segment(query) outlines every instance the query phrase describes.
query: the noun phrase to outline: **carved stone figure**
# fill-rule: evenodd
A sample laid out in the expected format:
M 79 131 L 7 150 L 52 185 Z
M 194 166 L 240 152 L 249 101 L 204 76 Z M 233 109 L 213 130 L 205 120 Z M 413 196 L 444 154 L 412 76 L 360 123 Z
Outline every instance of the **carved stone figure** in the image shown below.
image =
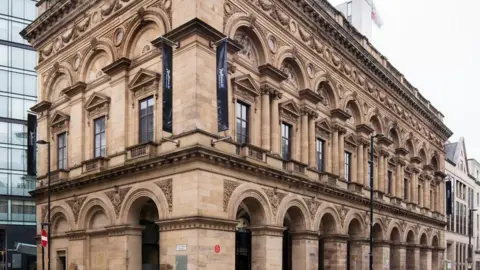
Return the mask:
M 281 71 L 285 73 L 288 77 L 287 76 L 286 82 L 292 86 L 297 89 L 298 88 L 298 84 L 297 79 L 294 68 L 290 63 L 284 63 L 281 68 Z
M 256 57 L 252 40 L 251 39 L 247 34 L 243 32 L 238 32 L 234 37 L 235 40 L 243 47 L 241 51 L 240 52 L 241 55 L 245 56 L 252 64 L 256 64 Z

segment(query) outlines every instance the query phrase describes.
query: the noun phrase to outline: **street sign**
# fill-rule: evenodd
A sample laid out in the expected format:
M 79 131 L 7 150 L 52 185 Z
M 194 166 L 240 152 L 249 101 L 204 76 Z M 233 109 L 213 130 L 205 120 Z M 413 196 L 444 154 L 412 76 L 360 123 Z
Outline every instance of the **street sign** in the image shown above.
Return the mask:
M 46 247 L 48 243 L 47 231 L 44 229 L 42 229 L 41 234 L 41 241 L 42 247 Z

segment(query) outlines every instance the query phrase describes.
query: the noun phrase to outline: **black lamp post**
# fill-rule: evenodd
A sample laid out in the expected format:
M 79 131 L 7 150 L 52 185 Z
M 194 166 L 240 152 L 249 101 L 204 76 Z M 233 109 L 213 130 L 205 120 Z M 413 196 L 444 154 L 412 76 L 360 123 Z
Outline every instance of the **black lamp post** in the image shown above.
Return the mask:
M 370 251 L 369 252 L 369 270 L 373 270 L 373 222 L 374 224 L 373 217 L 373 209 L 374 187 L 374 175 L 373 171 L 374 165 L 374 139 L 379 137 L 383 135 L 377 134 L 375 135 L 370 136 L 370 157 L 369 162 L 370 166 L 369 171 L 370 169 L 370 175 L 369 179 L 370 185 L 370 234 L 369 238 L 370 242 L 369 247 Z
M 471 240 L 473 232 L 473 212 L 478 210 L 476 209 L 469 209 L 469 231 L 468 233 L 469 237 L 468 256 L 468 269 L 472 269 L 472 264 L 473 262 L 472 258 L 473 248 L 471 242 Z
M 47 191 L 48 201 L 47 206 L 48 212 L 47 219 L 47 223 L 42 223 L 42 225 L 46 225 L 48 228 L 48 233 L 47 237 L 48 241 L 47 243 L 48 249 L 48 268 L 46 269 L 50 270 L 51 268 L 51 229 L 50 231 L 51 225 L 50 227 L 51 221 L 51 192 L 50 188 L 51 176 L 51 153 L 50 142 L 43 140 L 39 140 L 36 144 L 43 145 L 47 145 L 48 149 L 48 184 Z M 45 265 L 43 253 L 44 248 L 42 246 L 42 269 L 45 269 Z

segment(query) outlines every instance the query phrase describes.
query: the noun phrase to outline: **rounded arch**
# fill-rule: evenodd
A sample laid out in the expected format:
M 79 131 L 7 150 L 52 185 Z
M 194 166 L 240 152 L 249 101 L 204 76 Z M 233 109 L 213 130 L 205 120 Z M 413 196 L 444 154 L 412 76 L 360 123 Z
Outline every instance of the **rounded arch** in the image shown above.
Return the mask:
M 430 160 L 430 164 L 435 172 L 438 171 L 439 171 L 439 162 L 436 156 L 436 154 L 433 154 Z
M 145 29 L 145 26 L 149 25 L 154 24 L 158 27 L 159 32 L 155 33 L 156 36 L 149 41 L 151 41 L 158 37 L 158 35 L 169 32 L 171 28 L 169 21 L 168 16 L 163 10 L 156 8 L 151 7 L 146 9 L 142 15 L 142 17 L 138 16 L 134 19 L 130 27 L 125 30 L 125 40 L 122 52 L 122 56 L 130 57 L 130 53 L 135 40 L 142 33 L 138 33 Z
M 398 148 L 401 147 L 400 134 L 397 129 L 396 127 L 390 127 L 388 131 L 387 136 L 389 139 L 393 141 L 393 146 L 394 148 Z
M 428 246 L 428 238 L 426 234 L 427 233 L 422 233 L 420 237 L 420 239 L 419 244 L 423 246 Z
M 106 66 L 113 62 L 115 58 L 114 47 L 110 40 L 106 41 L 105 42 L 105 38 L 102 38 L 98 41 L 92 42 L 94 47 L 90 48 L 90 50 L 84 58 L 86 60 L 82 62 L 81 73 L 81 81 L 85 82 L 89 82 L 95 79 L 102 74 L 101 69 Z
M 141 209 L 145 203 L 149 200 L 153 201 L 158 211 L 158 218 L 163 219 L 167 217 L 168 209 L 168 204 L 165 196 L 162 190 L 158 186 L 151 183 L 142 183 L 140 187 L 138 184 L 131 189 L 127 194 L 121 208 L 120 215 L 120 219 L 121 223 L 126 224 L 137 224 L 139 215 Z
M 428 161 L 427 162 L 427 157 L 426 152 L 424 148 L 423 148 L 419 150 L 419 154 L 418 155 L 422 161 L 423 165 L 426 165 Z
M 345 233 L 349 235 L 351 237 L 357 238 L 365 236 L 363 224 L 359 218 L 360 217 L 353 217 L 348 224 L 348 225 L 345 226 L 346 230 Z
M 265 35 L 258 26 L 252 27 L 251 22 L 251 18 L 243 14 L 233 14 L 228 20 L 225 27 L 225 31 L 230 38 L 234 39 L 241 44 L 244 48 L 240 53 L 246 53 L 249 47 L 253 49 L 257 59 L 256 65 L 261 65 L 267 63 L 269 58 L 268 51 L 267 43 L 265 40 Z M 241 36 L 238 35 L 239 33 L 248 35 L 249 39 L 245 39 Z M 245 47 L 246 44 L 248 48 Z
M 351 115 L 351 118 L 346 122 L 355 126 L 364 123 L 363 114 L 361 107 L 359 105 L 357 100 L 351 96 L 345 99 L 345 101 L 343 109 L 345 111 Z
M 322 103 L 328 108 L 330 109 L 334 109 L 338 108 L 339 101 L 334 79 L 328 74 L 323 73 L 321 74 L 317 74 L 316 77 L 317 77 L 314 84 L 315 90 L 323 99 Z
M 131 26 L 126 31 L 124 46 L 122 51 L 122 55 L 130 59 L 134 59 L 149 51 L 154 47 L 150 42 L 159 36 L 170 31 L 170 26 L 167 14 L 162 10 L 154 8 L 148 8 L 142 15 L 142 17 L 138 16 L 133 21 Z
M 370 126 L 373 128 L 375 134 L 384 134 L 384 128 L 380 117 L 376 114 L 373 114 L 368 117 Z
M 78 229 L 88 229 L 92 228 L 92 223 L 97 216 L 103 213 L 104 217 L 102 217 L 102 224 L 113 225 L 115 220 L 115 214 L 113 210 L 111 203 L 107 197 L 103 194 L 94 194 L 95 197 L 91 197 L 87 199 L 80 210 L 78 218 Z
M 383 241 L 384 239 L 384 233 L 381 225 L 379 224 L 381 223 L 375 222 L 373 228 L 373 237 L 375 241 Z
M 408 151 L 409 153 L 409 157 L 414 157 L 416 156 L 415 147 L 412 139 L 410 138 L 408 139 L 407 139 L 405 143 L 405 147 Z
M 74 80 L 74 77 L 71 72 L 71 68 L 69 64 L 65 63 L 61 63 L 56 70 L 53 71 L 49 76 L 46 81 L 44 90 L 43 95 L 48 101 L 52 102 L 56 101 L 61 95 L 61 91 L 68 87 L 72 85 Z
M 365 225 L 364 227 L 365 221 L 365 220 L 360 213 L 354 210 L 352 210 L 348 212 L 345 218 L 345 221 L 343 225 L 344 231 L 345 234 L 349 234 L 349 230 L 351 229 L 349 227 L 355 219 L 356 220 L 360 223 L 355 225 L 359 225 L 362 232 L 366 231 L 365 230 Z
M 243 183 L 235 189 L 230 198 L 227 207 L 227 214 L 229 219 L 236 219 L 237 213 L 240 206 L 242 202 L 246 203 L 248 208 L 248 206 L 257 207 L 262 207 L 256 214 L 265 218 L 262 224 L 273 224 L 272 219 L 272 212 L 270 206 L 268 202 L 267 196 L 264 191 L 248 183 Z
M 283 226 L 284 224 L 285 217 L 289 216 L 291 220 L 292 224 L 292 228 L 295 230 L 311 230 L 311 219 L 309 213 L 308 208 L 304 201 L 300 198 L 296 196 L 288 196 L 282 200 L 278 207 L 277 214 L 277 226 Z
M 439 247 L 439 237 L 436 235 L 435 234 L 432 238 L 431 245 L 433 247 Z
M 284 85 L 287 85 L 297 90 L 304 89 L 308 87 L 308 80 L 306 74 L 307 74 L 301 60 L 297 54 L 293 49 L 284 46 L 278 50 L 278 57 L 275 66 L 287 75 L 287 79 L 284 81 Z
M 69 231 L 74 229 L 75 228 L 75 224 L 73 214 L 72 212 L 67 210 L 68 208 L 65 207 L 60 205 L 56 205 L 51 208 L 51 220 L 53 232 L 52 234 L 56 234 L 58 229 L 62 226 L 61 232 Z M 62 222 L 65 221 L 65 224 L 61 224 L 59 223 L 64 223 Z M 68 228 L 63 227 L 66 225 Z
M 410 229 L 406 234 L 405 242 L 409 244 L 416 244 L 416 239 L 415 241 L 416 237 L 414 231 Z
M 342 227 L 340 219 L 336 211 L 331 204 L 323 203 L 319 208 L 315 214 L 314 222 L 313 226 L 313 230 L 320 230 L 320 232 L 329 233 L 340 233 Z
M 401 242 L 401 234 L 399 229 L 395 225 L 390 232 L 389 236 L 389 240 L 395 243 Z

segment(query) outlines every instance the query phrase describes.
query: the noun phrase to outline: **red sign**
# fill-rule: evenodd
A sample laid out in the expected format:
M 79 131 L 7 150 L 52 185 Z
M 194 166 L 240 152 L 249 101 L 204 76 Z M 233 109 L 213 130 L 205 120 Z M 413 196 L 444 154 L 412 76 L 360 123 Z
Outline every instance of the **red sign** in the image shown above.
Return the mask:
M 220 253 L 220 245 L 215 245 L 214 249 L 215 253 L 218 253 L 216 254 Z
M 42 247 L 46 247 L 48 243 L 47 231 L 44 229 L 42 229 L 41 234 L 41 241 Z

